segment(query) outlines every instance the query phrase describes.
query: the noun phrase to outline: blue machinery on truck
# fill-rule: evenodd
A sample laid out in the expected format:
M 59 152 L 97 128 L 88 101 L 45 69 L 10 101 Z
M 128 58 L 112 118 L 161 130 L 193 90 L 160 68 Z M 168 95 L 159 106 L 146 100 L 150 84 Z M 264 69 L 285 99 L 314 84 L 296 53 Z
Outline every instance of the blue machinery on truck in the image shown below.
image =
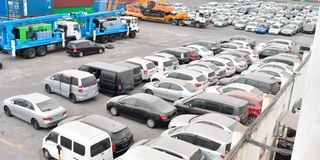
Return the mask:
M 114 38 L 115 35 L 124 33 L 128 35 L 129 33 L 129 28 L 128 24 L 107 22 L 106 18 L 109 17 L 124 14 L 125 10 L 114 10 L 116 11 L 94 13 L 86 15 L 82 13 L 70 14 L 61 14 L 44 16 L 31 18 L 11 20 L 0 21 L 0 41 L 1 39 L 0 50 L 10 54 L 14 57 L 19 53 L 26 58 L 33 58 L 37 55 L 40 56 L 44 56 L 48 50 L 49 51 L 65 47 L 66 39 L 65 32 L 58 28 L 58 21 L 72 18 L 84 21 L 84 23 L 81 27 L 81 38 L 91 38 L 95 41 L 97 37 L 99 41 L 107 39 Z M 18 27 L 22 26 L 28 29 L 28 26 L 36 25 L 37 24 L 48 24 L 51 28 L 49 34 L 44 34 L 48 36 L 40 36 L 40 34 L 33 32 L 29 32 L 35 36 L 31 39 L 23 41 L 16 37 L 18 31 L 13 31 Z M 101 27 L 96 22 L 99 17 L 101 20 L 105 20 L 103 24 L 109 25 L 106 27 Z M 41 30 L 41 33 L 46 31 L 48 30 Z M 30 30 L 35 29 L 30 27 L 29 26 Z

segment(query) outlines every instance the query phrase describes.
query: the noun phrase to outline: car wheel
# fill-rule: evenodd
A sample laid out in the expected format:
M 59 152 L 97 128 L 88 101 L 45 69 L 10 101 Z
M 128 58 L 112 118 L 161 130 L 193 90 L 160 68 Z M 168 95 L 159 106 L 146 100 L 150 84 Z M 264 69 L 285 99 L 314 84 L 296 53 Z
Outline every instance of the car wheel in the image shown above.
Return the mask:
M 84 56 L 83 52 L 80 52 L 79 55 L 79 57 L 83 57 Z
M 11 118 L 12 114 L 10 110 L 6 105 L 4 108 L 5 113 L 9 118 L 10 116 Z
M 136 32 L 135 31 L 131 31 L 129 34 L 130 39 L 131 38 L 135 38 L 136 36 Z
M 45 86 L 46 93 L 47 92 L 49 94 L 51 94 L 52 93 L 51 88 L 47 83 Z
M 110 111 L 111 115 L 116 116 L 118 115 L 118 111 L 117 108 L 115 108 L 114 106 L 110 108 Z
M 151 118 L 148 118 L 147 121 L 147 126 L 150 128 L 155 128 L 155 120 Z
M 252 115 L 248 116 L 248 124 L 252 124 L 257 117 Z
M 34 129 L 39 130 L 40 128 L 38 121 L 36 119 L 32 119 L 31 122 L 32 125 Z
M 71 102 L 73 103 L 77 103 L 77 99 L 75 95 L 73 94 L 71 94 L 70 97 L 69 97 Z
M 48 150 L 44 148 L 43 151 L 43 156 L 44 156 L 46 160 L 51 160 L 52 158 Z
M 103 53 L 103 49 L 99 49 L 99 54 L 102 54 Z
M 153 95 L 153 91 L 149 89 L 148 89 L 144 92 L 148 94 Z
M 155 82 L 159 81 L 159 79 L 154 79 L 151 81 Z

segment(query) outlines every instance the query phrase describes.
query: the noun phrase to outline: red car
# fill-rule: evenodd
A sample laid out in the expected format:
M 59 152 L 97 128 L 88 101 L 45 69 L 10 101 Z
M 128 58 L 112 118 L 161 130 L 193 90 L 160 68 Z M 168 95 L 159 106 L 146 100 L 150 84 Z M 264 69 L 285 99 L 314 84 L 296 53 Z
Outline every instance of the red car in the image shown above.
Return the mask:
M 253 93 L 238 90 L 235 90 L 225 93 L 225 95 L 230 96 L 241 99 L 247 100 L 249 103 L 248 102 L 249 115 L 249 119 L 248 123 L 250 124 L 255 120 L 258 115 L 260 115 L 262 109 L 263 97 Z

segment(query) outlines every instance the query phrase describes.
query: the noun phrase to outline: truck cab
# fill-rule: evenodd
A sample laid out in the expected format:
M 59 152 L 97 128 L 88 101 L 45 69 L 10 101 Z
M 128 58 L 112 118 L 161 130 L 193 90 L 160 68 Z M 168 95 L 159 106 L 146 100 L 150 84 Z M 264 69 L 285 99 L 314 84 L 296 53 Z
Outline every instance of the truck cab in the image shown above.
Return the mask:
M 59 30 L 60 30 L 65 33 L 65 35 L 67 42 L 74 40 L 78 40 L 81 39 L 81 31 L 80 26 L 77 22 L 69 21 L 58 21 L 58 26 Z
M 130 31 L 134 31 L 139 32 L 139 21 L 137 17 L 129 16 L 121 16 L 120 18 L 122 23 L 127 24 L 128 24 L 129 28 Z

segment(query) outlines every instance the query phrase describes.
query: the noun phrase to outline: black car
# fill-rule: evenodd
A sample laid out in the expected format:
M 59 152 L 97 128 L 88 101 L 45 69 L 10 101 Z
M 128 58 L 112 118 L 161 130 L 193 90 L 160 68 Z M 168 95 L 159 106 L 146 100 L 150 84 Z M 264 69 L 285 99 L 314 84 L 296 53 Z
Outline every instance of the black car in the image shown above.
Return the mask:
M 118 95 L 119 94 L 124 94 L 129 92 L 133 90 L 134 88 L 134 81 L 133 70 L 129 68 L 127 68 L 120 66 L 115 65 L 102 62 L 92 62 L 86 64 L 79 67 L 79 70 L 84 71 L 91 73 L 95 76 L 98 81 L 99 89 L 101 92 L 105 92 Z
M 148 127 L 153 128 L 160 125 L 167 125 L 170 121 L 176 114 L 176 108 L 169 104 L 161 98 L 151 95 L 143 93 L 138 93 L 131 95 L 125 95 L 119 96 L 112 98 L 107 102 L 106 109 L 114 116 L 121 115 L 125 115 L 137 120 L 141 121 L 146 122 Z
M 172 55 L 176 57 L 179 62 L 179 64 L 187 64 L 192 61 L 197 60 L 201 59 L 200 58 L 198 54 L 191 50 L 190 49 L 190 48 L 183 47 L 179 47 L 177 48 L 170 48 L 159 51 L 159 53 L 167 53 Z
M 133 70 L 134 82 L 135 85 L 137 85 L 142 82 L 142 74 L 140 68 L 140 66 L 130 63 L 123 61 L 119 61 L 121 62 L 117 62 L 113 64 L 116 65 L 128 68 Z
M 77 40 L 75 41 L 71 41 L 66 47 L 66 53 L 73 56 L 77 56 L 81 57 L 86 55 L 95 54 L 100 54 L 104 53 L 105 49 L 104 46 L 100 45 L 88 40 Z
M 114 157 L 118 156 L 123 153 L 127 150 L 132 146 L 134 142 L 133 138 L 133 134 L 130 129 L 126 126 L 118 122 L 103 116 L 95 114 L 91 114 L 93 115 L 83 116 L 76 116 L 70 117 L 62 121 L 57 125 L 61 125 L 72 121 L 78 121 L 94 127 L 104 131 L 108 133 L 109 134 L 111 138 L 112 146 Z
M 209 50 L 213 51 L 214 54 L 217 54 L 221 52 L 221 49 L 220 42 L 216 41 L 200 40 L 199 41 L 191 42 L 193 43 L 188 43 L 183 45 L 185 48 L 185 46 L 194 45 L 199 45 L 204 47 L 208 49 Z
M 234 119 L 235 119 L 243 124 L 247 124 L 249 111 L 248 110 L 248 101 L 228 96 L 211 93 L 208 93 L 204 94 L 199 94 L 195 96 L 178 100 L 174 103 L 174 105 L 177 109 L 179 113 L 186 114 L 192 114 L 201 115 L 214 112 L 223 114 Z

